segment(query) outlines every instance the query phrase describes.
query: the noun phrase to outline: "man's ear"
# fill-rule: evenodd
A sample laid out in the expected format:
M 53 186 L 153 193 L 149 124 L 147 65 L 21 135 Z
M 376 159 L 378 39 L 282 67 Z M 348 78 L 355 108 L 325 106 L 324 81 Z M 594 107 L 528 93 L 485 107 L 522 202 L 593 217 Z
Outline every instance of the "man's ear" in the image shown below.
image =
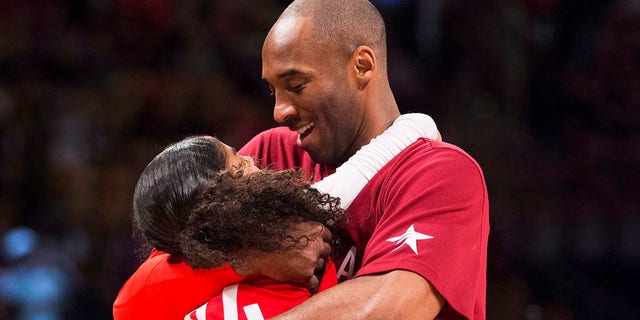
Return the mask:
M 356 80 L 359 88 L 364 88 L 369 82 L 373 77 L 376 70 L 376 64 L 377 62 L 375 54 L 371 48 L 367 46 L 359 46 L 354 52 L 352 57 L 353 65 L 355 73 Z

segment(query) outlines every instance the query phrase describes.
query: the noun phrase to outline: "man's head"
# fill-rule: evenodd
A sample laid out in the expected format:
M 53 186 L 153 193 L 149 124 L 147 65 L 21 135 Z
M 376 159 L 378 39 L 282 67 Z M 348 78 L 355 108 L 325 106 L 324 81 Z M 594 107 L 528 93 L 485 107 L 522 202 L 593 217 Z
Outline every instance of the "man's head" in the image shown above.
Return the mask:
M 310 153 L 315 161 L 336 166 L 342 163 L 389 125 L 399 114 L 388 84 L 386 69 L 386 40 L 384 23 L 379 13 L 372 4 L 365 0 L 299 0 L 292 3 L 282 14 L 265 39 L 262 55 L 263 61 L 262 76 L 268 83 L 275 96 L 274 119 L 299 133 L 299 145 Z

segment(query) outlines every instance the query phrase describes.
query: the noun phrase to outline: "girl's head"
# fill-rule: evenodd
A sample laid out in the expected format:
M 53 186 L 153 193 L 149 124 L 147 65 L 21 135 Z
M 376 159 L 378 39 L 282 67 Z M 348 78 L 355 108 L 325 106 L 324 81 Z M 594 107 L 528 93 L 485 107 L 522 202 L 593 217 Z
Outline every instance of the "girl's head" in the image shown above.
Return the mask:
M 277 172 L 268 170 L 246 175 L 227 173 L 213 177 L 196 200 L 191 214 L 181 235 L 182 249 L 185 261 L 194 268 L 211 268 L 228 262 L 237 270 L 259 270 L 281 280 L 304 282 L 312 275 L 312 269 L 295 266 L 293 257 L 307 247 L 325 243 L 328 256 L 330 248 L 326 242 L 325 224 L 333 225 L 345 212 L 338 207 L 338 199 L 319 192 L 313 188 L 300 170 L 292 170 Z
M 180 246 L 176 236 L 184 229 L 189 213 L 195 201 L 196 196 L 209 180 L 224 171 L 237 171 L 253 172 L 258 170 L 254 165 L 250 158 L 238 156 L 233 149 L 225 145 L 215 138 L 208 136 L 197 136 L 187 138 L 167 147 L 150 162 L 141 174 L 135 189 L 133 203 L 133 222 L 134 232 L 148 244 L 157 249 L 172 254 L 181 254 Z
M 194 268 L 210 268 L 226 263 L 232 264 L 237 271 L 247 274 L 261 273 L 278 280 L 305 282 L 314 282 L 314 272 L 331 250 L 329 243 L 331 236 L 323 224 L 336 222 L 345 212 L 337 206 L 339 200 L 320 193 L 312 187 L 300 171 L 261 171 L 255 167 L 251 158 L 237 155 L 234 149 L 209 136 L 198 136 L 185 139 L 166 148 L 150 162 L 141 175 L 135 189 L 133 204 L 133 220 L 134 232 L 152 247 L 180 258 L 174 262 L 184 261 Z M 303 250 L 312 258 L 297 259 Z

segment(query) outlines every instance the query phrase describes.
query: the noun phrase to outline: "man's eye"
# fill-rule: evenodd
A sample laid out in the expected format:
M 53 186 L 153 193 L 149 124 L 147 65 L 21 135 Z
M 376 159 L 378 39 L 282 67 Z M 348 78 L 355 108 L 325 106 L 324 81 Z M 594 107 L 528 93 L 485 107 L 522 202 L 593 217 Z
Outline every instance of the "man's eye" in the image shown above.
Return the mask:
M 290 91 L 297 93 L 301 92 L 304 88 L 304 84 L 300 84 L 296 86 L 294 86 L 289 88 Z
M 275 91 L 273 87 L 271 85 L 267 85 L 267 89 L 269 93 L 269 95 L 273 96 L 275 95 Z

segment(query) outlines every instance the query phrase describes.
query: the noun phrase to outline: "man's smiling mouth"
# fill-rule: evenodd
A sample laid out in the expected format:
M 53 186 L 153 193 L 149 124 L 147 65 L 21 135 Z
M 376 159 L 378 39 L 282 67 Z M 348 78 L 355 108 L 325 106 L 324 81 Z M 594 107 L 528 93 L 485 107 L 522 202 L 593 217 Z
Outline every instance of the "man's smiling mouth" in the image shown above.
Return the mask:
M 311 132 L 315 125 L 313 123 L 309 123 L 311 124 L 308 124 L 303 127 L 296 130 L 299 136 L 300 141 L 301 140 L 308 136 Z

